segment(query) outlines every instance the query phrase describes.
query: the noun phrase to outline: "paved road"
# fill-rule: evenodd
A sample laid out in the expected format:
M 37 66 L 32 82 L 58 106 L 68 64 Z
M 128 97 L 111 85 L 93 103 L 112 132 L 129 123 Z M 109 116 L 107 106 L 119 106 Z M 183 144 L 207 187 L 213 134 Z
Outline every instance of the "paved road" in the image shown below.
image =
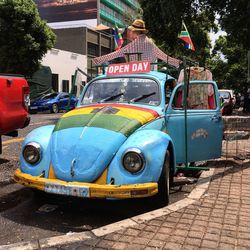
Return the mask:
M 0 158 L 0 245 L 36 239 L 65 234 L 71 232 L 79 232 L 86 231 L 127 218 L 159 208 L 158 204 L 152 203 L 151 199 L 111 201 L 99 200 L 86 200 L 42 195 L 20 185 L 14 183 L 12 179 L 14 170 L 17 168 L 19 155 L 21 148 L 21 143 L 26 134 L 35 128 L 41 126 L 48 124 L 54 124 L 62 114 L 39 114 L 31 116 L 31 122 L 30 126 L 20 131 L 18 138 L 3 137 L 3 153 Z M 194 186 L 184 186 L 181 191 L 177 188 L 171 190 L 170 202 L 172 203 L 185 197 L 189 194 Z

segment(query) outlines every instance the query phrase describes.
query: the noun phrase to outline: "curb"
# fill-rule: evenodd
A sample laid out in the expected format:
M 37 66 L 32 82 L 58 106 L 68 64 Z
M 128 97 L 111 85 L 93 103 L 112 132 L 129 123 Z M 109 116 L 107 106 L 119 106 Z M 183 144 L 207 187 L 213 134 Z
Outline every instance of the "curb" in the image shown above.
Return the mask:
M 0 246 L 0 250 L 39 250 L 43 248 L 48 248 L 66 244 L 75 243 L 81 241 L 92 239 L 94 237 L 101 237 L 119 230 L 128 228 L 156 218 L 162 216 L 175 212 L 181 209 L 194 203 L 200 199 L 205 192 L 207 190 L 215 169 L 214 168 L 207 171 L 203 171 L 195 187 L 187 197 L 168 206 L 126 219 L 89 231 L 90 232 L 72 233 L 68 234 L 59 236 L 55 236 L 38 240 L 29 241 L 20 243 L 16 243 L 8 245 L 4 245 Z

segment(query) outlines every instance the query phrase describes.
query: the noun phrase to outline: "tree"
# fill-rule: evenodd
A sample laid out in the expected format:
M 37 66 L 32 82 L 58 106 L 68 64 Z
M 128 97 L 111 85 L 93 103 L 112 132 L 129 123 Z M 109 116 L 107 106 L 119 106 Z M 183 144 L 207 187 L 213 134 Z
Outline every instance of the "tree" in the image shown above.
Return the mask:
M 207 10 L 207 8 L 203 8 L 194 0 L 179 0 L 181 1 L 167 0 L 153 1 L 141 0 L 140 2 L 143 9 L 143 17 L 152 37 L 160 47 L 164 49 L 169 54 L 178 57 L 185 55 L 200 63 L 202 65 L 204 65 L 206 60 L 209 56 L 210 49 L 211 47 L 208 33 L 211 29 L 216 27 L 214 23 L 214 16 L 212 12 Z M 195 53 L 185 50 L 183 42 L 177 37 L 181 30 L 181 25 L 183 20 L 184 20 L 196 49 Z
M 131 12 L 125 12 L 124 15 L 124 19 L 126 26 L 128 26 L 132 24 L 135 19 L 142 19 L 143 13 L 143 11 L 141 7 L 136 10 L 136 14 L 135 16 L 130 13 Z
M 222 37 L 222 35 L 216 42 L 213 52 L 213 57 L 208 63 L 213 72 L 214 75 L 219 84 L 219 88 L 226 88 L 233 89 L 237 92 L 244 92 L 247 85 L 247 51 L 242 44 L 236 43 L 231 40 L 230 37 L 226 36 Z M 218 55 L 222 53 L 225 59 L 223 61 Z
M 218 13 L 218 20 L 221 28 L 227 32 L 227 36 L 232 40 L 238 43 L 242 44 L 243 48 L 250 49 L 250 45 L 249 41 L 250 37 L 249 29 L 250 25 L 250 0 L 227 0 L 223 1 L 219 0 L 201 0 L 208 3 L 208 8 L 214 13 Z
M 18 73 L 27 76 L 31 76 L 39 67 L 39 62 L 46 53 L 48 49 L 52 48 L 55 42 L 55 35 L 47 25 L 45 21 L 41 20 L 36 6 L 33 0 L 1 0 L 0 5 L 0 72 L 9 73 Z
M 217 63 L 210 63 L 211 67 L 214 67 L 214 77 L 219 78 L 223 87 L 230 88 L 234 89 L 237 92 L 244 92 L 250 83 L 247 77 L 247 54 L 250 49 L 250 42 L 249 44 L 250 34 L 249 30 L 250 24 L 250 4 L 249 0 L 228 0 L 224 1 L 214 0 L 207 0 L 211 10 L 215 13 L 219 14 L 218 17 L 219 25 L 220 23 L 222 29 L 226 31 L 227 35 L 226 37 L 220 37 L 217 41 L 213 53 L 214 56 L 212 60 L 214 62 L 217 60 L 217 54 L 222 53 L 227 61 Z M 223 69 L 224 74 L 221 74 L 221 65 L 224 64 Z
M 156 1 L 140 0 L 144 13 L 143 17 L 150 31 L 150 35 L 154 38 L 157 44 L 171 55 L 178 57 L 185 55 L 200 63 L 200 65 L 207 65 L 212 71 L 214 79 L 219 81 L 219 85 L 223 87 L 231 88 L 237 91 L 242 91 L 244 87 L 250 84 L 250 79 L 247 79 L 247 54 L 250 49 L 250 34 L 249 30 L 250 24 L 250 0 L 227 0 L 223 1 L 219 0 L 181 0 L 177 1 L 171 0 L 162 0 Z M 176 37 L 180 31 L 182 19 L 184 20 L 196 48 L 195 54 L 190 51 L 184 50 L 182 42 Z M 214 22 L 216 18 L 221 29 L 227 33 L 227 36 L 218 40 L 212 55 L 210 55 L 211 46 L 208 34 L 211 30 L 217 31 L 218 27 Z M 224 60 L 219 55 L 220 53 L 224 55 Z

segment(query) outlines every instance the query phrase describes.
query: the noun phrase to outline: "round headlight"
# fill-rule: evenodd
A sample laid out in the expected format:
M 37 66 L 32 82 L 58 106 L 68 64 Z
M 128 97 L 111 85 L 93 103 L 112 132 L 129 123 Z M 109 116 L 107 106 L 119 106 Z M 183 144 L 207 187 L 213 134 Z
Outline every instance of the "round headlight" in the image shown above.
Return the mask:
M 39 162 L 41 158 L 41 148 L 39 144 L 34 142 L 33 142 L 26 144 L 23 150 L 23 156 L 26 162 L 33 165 Z
M 136 173 L 143 169 L 144 165 L 145 162 L 144 157 L 142 153 L 139 149 L 131 149 L 126 151 L 123 157 L 123 165 L 126 170 L 132 173 Z

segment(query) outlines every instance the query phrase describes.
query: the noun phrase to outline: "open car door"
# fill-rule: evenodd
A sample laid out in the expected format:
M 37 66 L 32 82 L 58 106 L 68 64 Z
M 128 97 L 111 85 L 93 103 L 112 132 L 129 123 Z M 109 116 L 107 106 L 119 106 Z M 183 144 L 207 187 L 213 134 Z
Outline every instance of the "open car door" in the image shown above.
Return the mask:
M 201 81 L 192 81 L 189 86 L 187 102 L 187 158 L 188 162 L 192 162 L 217 158 L 219 158 L 221 154 L 222 139 L 223 133 L 223 127 L 222 116 L 220 110 L 219 96 L 217 86 L 215 82 Z M 176 152 L 176 163 L 178 164 L 185 163 L 185 121 L 184 98 L 184 84 L 178 84 L 175 88 L 170 99 L 170 101 L 166 111 L 166 119 L 167 129 L 169 134 L 173 140 Z

